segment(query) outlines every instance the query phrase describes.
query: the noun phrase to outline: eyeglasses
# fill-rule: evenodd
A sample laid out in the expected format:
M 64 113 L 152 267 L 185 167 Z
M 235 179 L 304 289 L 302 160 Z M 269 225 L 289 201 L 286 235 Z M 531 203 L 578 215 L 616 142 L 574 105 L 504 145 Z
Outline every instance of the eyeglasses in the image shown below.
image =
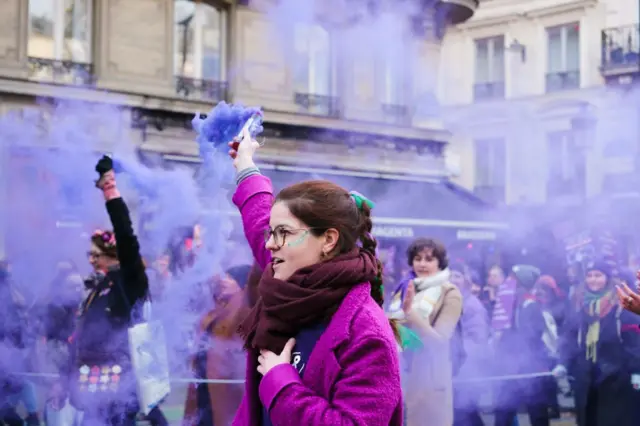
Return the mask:
M 265 230 L 264 238 L 266 244 L 272 236 L 277 248 L 282 248 L 286 242 L 287 236 L 293 235 L 297 233 L 302 232 L 296 240 L 289 242 L 289 246 L 300 244 L 308 234 L 312 228 L 304 229 L 288 229 L 279 226 L 274 229 L 269 228 Z

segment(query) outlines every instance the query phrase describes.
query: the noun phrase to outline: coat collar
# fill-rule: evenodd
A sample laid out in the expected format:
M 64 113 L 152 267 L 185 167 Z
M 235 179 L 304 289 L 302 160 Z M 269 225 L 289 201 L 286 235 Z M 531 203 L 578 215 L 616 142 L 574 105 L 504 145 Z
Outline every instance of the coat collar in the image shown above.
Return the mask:
M 318 348 L 333 350 L 349 339 L 350 335 L 350 326 L 355 316 L 370 295 L 370 291 L 371 287 L 369 283 L 361 283 L 354 287 L 346 296 L 333 316 L 326 330 L 322 335 L 317 343 Z

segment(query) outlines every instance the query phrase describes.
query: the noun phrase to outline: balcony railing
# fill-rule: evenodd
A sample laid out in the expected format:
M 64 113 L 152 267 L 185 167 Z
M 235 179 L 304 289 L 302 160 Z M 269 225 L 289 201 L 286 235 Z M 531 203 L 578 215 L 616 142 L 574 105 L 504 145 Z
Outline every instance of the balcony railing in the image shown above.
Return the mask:
M 95 82 L 92 64 L 75 62 L 66 60 L 57 60 L 44 58 L 28 57 L 29 78 L 35 80 L 56 83 L 84 86 L 92 86 Z
M 175 76 L 176 93 L 184 97 L 192 99 L 195 98 L 206 100 L 220 101 L 227 99 L 228 91 L 228 83 L 210 80 L 197 79 L 181 76 Z
M 339 98 L 330 96 L 304 93 L 295 93 L 294 98 L 295 104 L 299 106 L 307 113 L 319 115 L 323 115 L 329 117 L 336 118 L 340 118 L 340 102 Z
M 546 74 L 546 93 L 567 90 L 576 89 L 580 87 L 580 70 L 575 70 L 573 71 L 568 71 L 550 72 Z
M 473 87 L 473 97 L 475 101 L 481 100 L 500 99 L 504 99 L 505 95 L 505 85 L 504 81 L 499 81 L 495 82 L 491 82 L 475 83 Z
M 391 104 L 383 103 L 381 107 L 384 117 L 388 122 L 401 125 L 407 125 L 410 121 L 409 108 L 405 105 L 395 104 Z
M 601 70 L 605 73 L 616 73 L 631 69 L 637 73 L 640 71 L 640 25 L 631 25 L 606 29 L 602 31 L 602 57 Z

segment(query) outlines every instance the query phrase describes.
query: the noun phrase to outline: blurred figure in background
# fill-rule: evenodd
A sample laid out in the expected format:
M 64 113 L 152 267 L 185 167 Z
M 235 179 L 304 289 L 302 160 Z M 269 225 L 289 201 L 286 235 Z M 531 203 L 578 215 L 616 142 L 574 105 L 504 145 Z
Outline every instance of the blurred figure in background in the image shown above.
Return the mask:
M 504 285 L 515 285 L 516 293 L 508 323 L 494 342 L 497 370 L 497 375 L 510 375 L 543 373 L 549 371 L 550 360 L 543 339 L 546 329 L 542 307 L 533 294 L 535 284 L 540 276 L 539 268 L 529 265 L 515 265 Z M 495 426 L 512 426 L 519 407 L 525 404 L 529 417 L 531 426 L 546 426 L 550 424 L 544 378 L 529 378 L 525 379 L 502 381 L 497 384 L 495 396 Z
M 554 278 L 549 275 L 542 275 L 537 281 L 533 291 L 536 298 L 541 305 L 547 328 L 543 338 L 550 361 L 549 370 L 553 369 L 558 362 L 558 333 L 564 323 L 565 317 L 570 306 L 562 291 L 558 286 Z M 546 388 L 551 418 L 560 418 L 560 409 L 558 397 L 559 389 L 557 381 L 552 377 L 546 377 Z
M 640 316 L 623 309 L 616 293 L 617 281 L 614 277 L 612 267 L 604 261 L 598 260 L 586 268 L 585 284 L 577 295 L 577 300 L 581 301 L 581 308 L 568 317 L 561 337 L 560 352 L 561 363 L 553 371 L 558 376 L 565 376 L 569 367 L 574 377 L 575 409 L 579 426 L 630 426 L 639 424 L 640 415 Z M 622 303 L 627 303 L 625 296 Z
M 473 284 L 470 279 L 470 274 L 466 265 L 458 262 L 450 265 L 451 276 L 450 281 L 461 291 L 463 298 L 462 315 L 460 319 L 460 330 L 466 356 L 458 372 L 454 377 L 462 380 L 469 379 L 477 379 L 486 375 L 486 367 L 488 359 L 488 347 L 489 329 L 488 318 L 485 308 L 478 298 L 472 292 Z M 454 426 L 483 426 L 484 424 L 481 418 L 479 405 L 481 396 L 487 387 L 478 383 L 461 383 L 454 386 Z
M 488 271 L 486 287 L 484 287 L 481 299 L 485 305 L 487 311 L 490 318 L 492 318 L 496 303 L 498 303 L 498 296 L 499 290 L 505 280 L 505 275 L 503 269 L 498 265 L 493 265 Z
M 196 379 L 222 379 L 241 380 L 245 378 L 243 341 L 236 332 L 240 324 L 246 317 L 250 310 L 248 296 L 245 289 L 252 267 L 248 265 L 240 265 L 228 269 L 224 276 L 211 281 L 215 302 L 215 308 L 203 317 L 198 332 L 199 350 L 193 362 Z M 198 384 L 189 387 L 187 397 L 183 425 L 188 426 L 229 426 L 242 400 L 244 386 L 236 384 Z
M 23 327 L 24 315 L 24 301 L 14 289 L 11 282 L 10 267 L 9 263 L 5 261 L 0 261 L 0 421 L 8 426 L 23 426 L 23 420 L 18 414 L 15 408 L 16 402 L 19 398 L 24 386 L 23 379 L 12 374 L 17 371 L 26 371 L 25 332 Z
M 407 251 L 407 262 L 412 268 L 411 274 L 398 285 L 388 309 L 390 318 L 400 321 L 416 336 L 418 341 L 414 348 L 404 348 L 404 360 L 407 366 L 404 383 L 406 407 L 407 412 L 406 417 L 408 426 L 423 426 L 427 418 L 430 426 L 449 426 L 453 423 L 452 342 L 462 310 L 462 296 L 460 290 L 450 282 L 450 274 L 446 249 L 443 244 L 432 239 L 420 238 L 412 242 Z

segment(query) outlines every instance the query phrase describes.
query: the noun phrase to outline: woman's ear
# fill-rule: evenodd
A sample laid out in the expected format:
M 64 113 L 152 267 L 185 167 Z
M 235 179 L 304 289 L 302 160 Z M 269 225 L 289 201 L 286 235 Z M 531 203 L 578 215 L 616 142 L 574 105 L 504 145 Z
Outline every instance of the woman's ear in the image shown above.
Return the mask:
M 335 249 L 338 243 L 339 235 L 340 237 L 339 231 L 334 228 L 330 228 L 324 233 L 325 241 L 322 247 L 323 253 L 328 254 L 332 253 Z

